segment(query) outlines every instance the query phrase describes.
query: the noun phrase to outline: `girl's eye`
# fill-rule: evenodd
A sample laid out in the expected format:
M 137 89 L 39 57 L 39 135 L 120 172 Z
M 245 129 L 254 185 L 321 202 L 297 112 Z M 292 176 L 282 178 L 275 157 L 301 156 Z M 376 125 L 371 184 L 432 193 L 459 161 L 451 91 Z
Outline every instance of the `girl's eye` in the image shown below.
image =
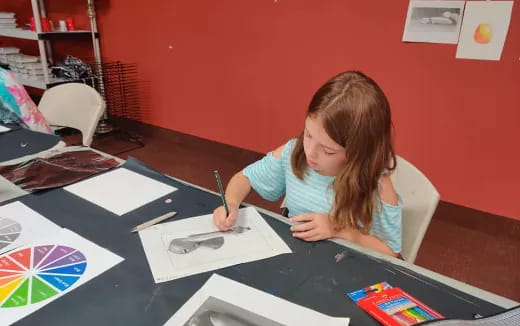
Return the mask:
M 327 155 L 332 155 L 337 154 L 335 152 L 331 152 L 325 151 L 323 152 Z
M 308 138 L 312 138 L 310 134 L 306 131 L 304 131 L 304 136 Z

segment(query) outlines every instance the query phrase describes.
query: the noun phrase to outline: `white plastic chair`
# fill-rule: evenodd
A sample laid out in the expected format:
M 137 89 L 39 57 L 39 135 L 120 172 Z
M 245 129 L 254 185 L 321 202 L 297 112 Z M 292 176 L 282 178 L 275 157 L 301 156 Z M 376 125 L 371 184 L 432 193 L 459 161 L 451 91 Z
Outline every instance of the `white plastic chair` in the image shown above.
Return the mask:
M 429 224 L 439 202 L 440 196 L 436 189 L 424 174 L 410 163 L 401 157 L 397 156 L 397 167 L 391 177 L 394 187 L 403 200 L 402 223 L 403 227 L 402 238 L 402 247 L 401 254 L 404 259 L 412 264 L 415 261 L 417 254 Z
M 45 91 L 38 106 L 44 117 L 50 125 L 74 128 L 82 132 L 82 142 L 84 146 L 90 146 L 97 125 L 106 107 L 106 105 L 100 94 L 93 88 L 87 85 L 78 83 L 68 83 L 53 87 Z

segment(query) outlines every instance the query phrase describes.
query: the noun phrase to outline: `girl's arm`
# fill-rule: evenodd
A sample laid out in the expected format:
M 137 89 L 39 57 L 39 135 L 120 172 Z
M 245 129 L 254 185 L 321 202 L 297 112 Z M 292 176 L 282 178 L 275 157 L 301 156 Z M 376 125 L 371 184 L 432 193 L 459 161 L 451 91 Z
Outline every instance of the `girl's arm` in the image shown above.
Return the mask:
M 363 234 L 359 230 L 349 229 L 344 229 L 337 232 L 336 236 L 357 244 L 386 254 L 391 256 L 398 257 L 399 253 L 394 253 L 387 244 L 375 236 Z M 381 177 L 379 188 L 379 197 L 385 202 L 392 205 L 398 205 L 398 199 L 397 194 L 394 188 L 389 175 L 387 174 Z
M 398 257 L 399 254 L 392 251 L 388 245 L 378 238 L 372 235 L 364 234 L 360 231 L 349 227 L 344 228 L 338 231 L 335 230 L 328 214 L 320 213 L 310 213 L 292 217 L 289 221 L 296 223 L 300 222 L 301 224 L 294 225 L 290 228 L 294 237 L 307 241 L 316 241 L 333 238 L 340 238 L 364 247 L 384 253 L 391 256 Z
M 397 194 L 394 188 L 389 175 L 387 174 L 386 174 L 381 177 L 381 180 L 379 186 L 379 196 L 383 201 L 387 203 L 395 206 L 398 205 L 398 199 Z
M 240 206 L 240 204 L 251 191 L 251 185 L 248 178 L 244 176 L 242 172 L 240 171 L 233 176 L 229 182 L 227 186 L 225 194 L 228 204 L 236 207 Z
M 233 176 L 229 182 L 226 189 L 225 195 L 229 210 L 229 215 L 226 215 L 226 209 L 222 206 L 216 208 L 213 213 L 213 217 L 214 223 L 220 231 L 225 231 L 231 229 L 235 223 L 238 215 L 238 209 L 241 203 L 251 190 L 251 186 L 248 178 L 244 176 L 242 172 L 240 171 Z
M 399 253 L 394 253 L 383 241 L 378 238 L 374 236 L 361 233 L 359 230 L 349 229 L 351 228 L 346 228 L 336 232 L 334 237 L 341 238 L 348 241 L 367 248 L 389 255 L 394 257 L 398 257 Z
M 214 210 L 213 216 L 215 224 L 219 230 L 227 230 L 231 229 L 236 221 L 240 204 L 250 192 L 252 188 L 250 180 L 247 178 L 241 170 L 232 177 L 227 186 L 225 194 L 229 209 L 230 210 L 229 215 L 226 215 L 225 207 L 221 206 Z M 282 153 L 284 146 L 281 146 L 272 152 L 274 158 L 279 159 Z
M 394 253 L 387 244 L 377 237 L 368 234 L 364 234 L 360 231 L 349 227 L 336 231 L 328 214 L 318 213 L 309 213 L 291 218 L 291 222 L 302 222 L 302 224 L 292 226 L 293 236 L 306 241 L 315 241 L 332 238 L 341 238 L 348 241 L 367 248 L 378 251 L 391 256 L 398 257 L 400 253 Z M 394 189 L 389 176 L 385 175 L 381 179 L 379 190 L 379 195 L 382 200 L 391 205 L 398 205 L 397 195 Z
M 225 194 L 228 204 L 238 207 L 243 200 L 247 197 L 251 190 L 251 184 L 248 178 L 240 171 L 233 176 L 229 182 L 226 189 L 226 194 Z M 276 160 L 281 156 L 284 146 L 282 145 L 273 151 L 273 156 Z

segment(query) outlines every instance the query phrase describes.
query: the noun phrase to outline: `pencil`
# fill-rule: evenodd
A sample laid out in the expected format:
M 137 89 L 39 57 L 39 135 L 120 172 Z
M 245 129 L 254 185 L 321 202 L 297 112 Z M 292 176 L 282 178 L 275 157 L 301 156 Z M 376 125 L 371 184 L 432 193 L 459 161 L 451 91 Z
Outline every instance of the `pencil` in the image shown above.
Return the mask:
M 214 172 L 217 182 L 222 201 L 226 211 L 226 216 L 229 216 L 229 208 L 226 200 L 225 195 L 220 177 L 218 170 L 215 170 Z
M 148 221 L 144 223 L 138 225 L 131 230 L 131 232 L 136 232 L 141 231 L 164 220 L 165 220 L 175 215 L 177 213 L 175 212 L 170 212 L 163 215 Z

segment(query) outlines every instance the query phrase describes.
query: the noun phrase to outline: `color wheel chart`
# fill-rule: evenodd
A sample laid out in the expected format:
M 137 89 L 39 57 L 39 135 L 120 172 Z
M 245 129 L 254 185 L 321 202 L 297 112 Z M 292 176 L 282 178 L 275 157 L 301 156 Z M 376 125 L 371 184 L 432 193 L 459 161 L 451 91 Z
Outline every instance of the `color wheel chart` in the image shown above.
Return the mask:
M 85 271 L 87 264 L 86 258 L 83 253 L 73 248 L 67 246 L 53 245 L 42 245 L 14 251 L 0 256 L 0 309 L 20 307 L 40 302 L 61 293 L 78 281 Z
M 19 236 L 22 230 L 21 225 L 17 222 L 13 220 L 6 218 L 0 218 L 0 250 L 6 247 L 15 241 Z

